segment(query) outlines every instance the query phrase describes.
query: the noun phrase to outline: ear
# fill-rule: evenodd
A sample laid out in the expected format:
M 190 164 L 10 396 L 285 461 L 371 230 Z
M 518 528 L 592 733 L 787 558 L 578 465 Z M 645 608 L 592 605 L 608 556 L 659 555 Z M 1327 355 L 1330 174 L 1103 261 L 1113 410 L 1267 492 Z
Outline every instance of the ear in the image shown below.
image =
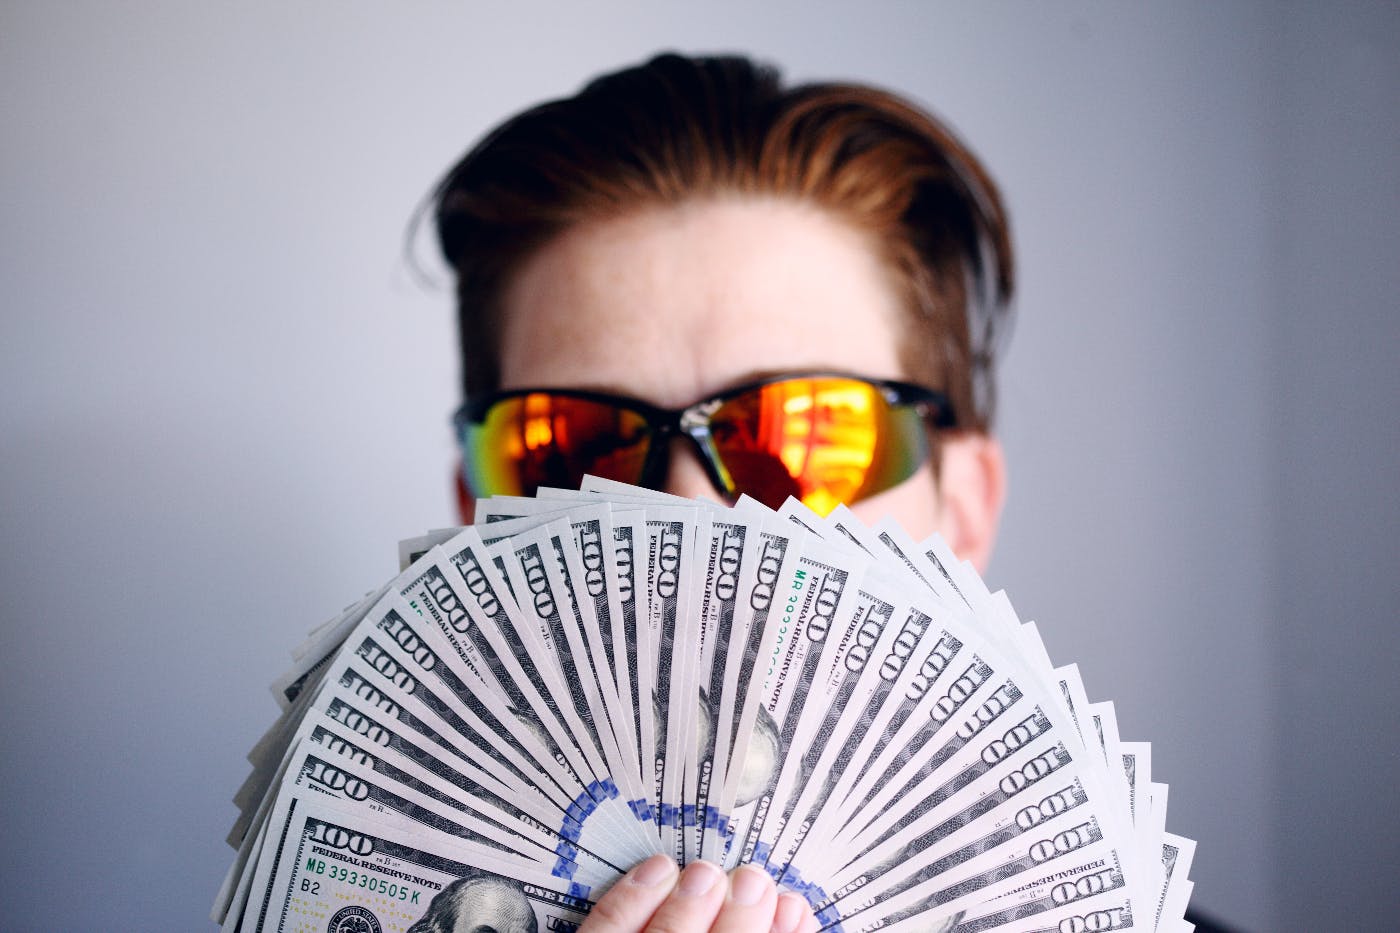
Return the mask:
M 475 499 L 467 488 L 461 464 L 459 462 L 454 474 L 457 500 L 460 517 L 463 525 L 469 525 L 473 523 L 474 517 Z
M 971 561 L 980 573 L 984 571 L 992 553 L 1006 492 L 1005 464 L 1001 446 L 994 437 L 978 432 L 962 432 L 946 436 L 942 442 L 938 479 L 940 510 L 939 530 L 959 557 Z

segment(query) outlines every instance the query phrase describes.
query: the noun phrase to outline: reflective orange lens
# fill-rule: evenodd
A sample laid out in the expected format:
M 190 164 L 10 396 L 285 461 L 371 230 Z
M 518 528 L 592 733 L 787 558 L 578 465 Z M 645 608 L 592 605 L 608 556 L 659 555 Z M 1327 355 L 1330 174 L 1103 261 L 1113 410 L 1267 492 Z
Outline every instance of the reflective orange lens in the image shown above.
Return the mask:
M 473 495 L 532 495 L 539 486 L 576 487 L 586 473 L 635 484 L 661 481 L 664 476 L 644 476 L 646 469 L 662 469 L 663 461 L 648 462 L 653 437 L 689 434 L 700 446 L 720 491 L 733 497 L 746 493 L 776 509 L 791 495 L 823 515 L 840 503 L 851 503 L 890 488 L 911 476 L 929 456 L 928 429 L 919 406 L 889 403 L 894 385 L 840 376 L 794 376 L 744 389 L 672 413 L 605 396 L 585 397 L 548 391 L 509 395 L 487 404 L 482 422 L 459 419 L 466 479 Z
M 921 417 L 912 407 L 891 407 L 878 388 L 862 381 L 837 377 L 783 379 L 726 401 L 713 413 L 710 425 L 714 451 L 728 485 L 776 509 L 790 494 L 824 516 L 840 503 L 849 503 L 890 488 L 912 475 L 928 456 L 928 437 Z
M 640 481 L 647 449 L 648 427 L 641 415 L 601 402 L 544 393 L 532 393 L 511 397 L 492 405 L 482 423 L 468 423 L 463 430 L 464 464 L 469 488 L 477 495 L 532 495 L 539 486 L 576 488 L 585 472 L 634 484 Z

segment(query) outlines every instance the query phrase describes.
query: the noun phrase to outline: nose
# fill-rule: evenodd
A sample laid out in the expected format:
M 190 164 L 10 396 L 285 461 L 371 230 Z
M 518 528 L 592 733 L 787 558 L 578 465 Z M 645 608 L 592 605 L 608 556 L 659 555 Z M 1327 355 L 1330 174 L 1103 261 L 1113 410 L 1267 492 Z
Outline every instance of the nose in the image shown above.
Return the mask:
M 712 483 L 695 446 L 688 438 L 671 438 L 668 453 L 668 467 L 663 490 L 669 493 L 690 498 L 704 497 L 722 503 L 725 498 L 721 491 Z

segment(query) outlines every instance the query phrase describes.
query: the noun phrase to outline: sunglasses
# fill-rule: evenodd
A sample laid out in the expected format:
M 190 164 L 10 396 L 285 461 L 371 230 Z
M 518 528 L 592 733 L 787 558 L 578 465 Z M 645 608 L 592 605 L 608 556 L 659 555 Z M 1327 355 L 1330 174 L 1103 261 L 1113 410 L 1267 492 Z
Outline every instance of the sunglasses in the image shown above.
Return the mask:
M 666 410 L 626 396 L 571 389 L 518 389 L 469 398 L 454 417 L 468 490 L 478 499 L 493 495 L 533 495 L 540 486 L 576 488 L 585 473 L 655 489 L 666 482 L 671 437 L 684 437 L 693 442 L 711 481 L 731 502 L 744 493 L 775 509 L 791 495 L 824 516 L 839 503 L 851 503 L 891 488 L 911 476 L 930 456 L 930 429 L 956 428 L 952 407 L 945 395 L 914 384 L 837 374 L 785 374 L 734 388 L 681 409 Z

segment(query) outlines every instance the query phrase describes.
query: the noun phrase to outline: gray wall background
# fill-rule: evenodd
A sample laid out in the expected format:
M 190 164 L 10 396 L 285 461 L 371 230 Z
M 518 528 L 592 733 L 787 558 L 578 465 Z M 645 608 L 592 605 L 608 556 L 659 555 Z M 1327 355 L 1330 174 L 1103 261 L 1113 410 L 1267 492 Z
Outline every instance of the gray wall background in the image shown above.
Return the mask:
M 1092 696 L 1116 699 L 1124 736 L 1154 741 L 1154 777 L 1172 783 L 1169 827 L 1198 839 L 1196 903 L 1250 929 L 1390 929 L 1400 904 L 1397 727 L 1397 321 L 1400 185 L 1400 8 L 1393 4 L 867 3 L 552 4 L 501 3 L 4 4 L 0 16 L 0 633 L 4 637 L 0 928 L 198 930 L 231 854 L 223 842 L 246 751 L 275 711 L 266 689 L 305 630 L 393 571 L 396 539 L 449 521 L 455 369 L 449 290 L 420 288 L 401 259 L 405 223 L 432 182 L 479 133 L 510 112 L 661 48 L 755 51 L 797 78 L 850 77 L 905 90 L 949 119 L 993 168 L 1012 206 L 1022 260 L 1019 322 L 1004 365 L 1002 427 L 1012 466 L 1010 505 L 991 579 L 1042 625 L 1055 658 L 1079 661 Z

